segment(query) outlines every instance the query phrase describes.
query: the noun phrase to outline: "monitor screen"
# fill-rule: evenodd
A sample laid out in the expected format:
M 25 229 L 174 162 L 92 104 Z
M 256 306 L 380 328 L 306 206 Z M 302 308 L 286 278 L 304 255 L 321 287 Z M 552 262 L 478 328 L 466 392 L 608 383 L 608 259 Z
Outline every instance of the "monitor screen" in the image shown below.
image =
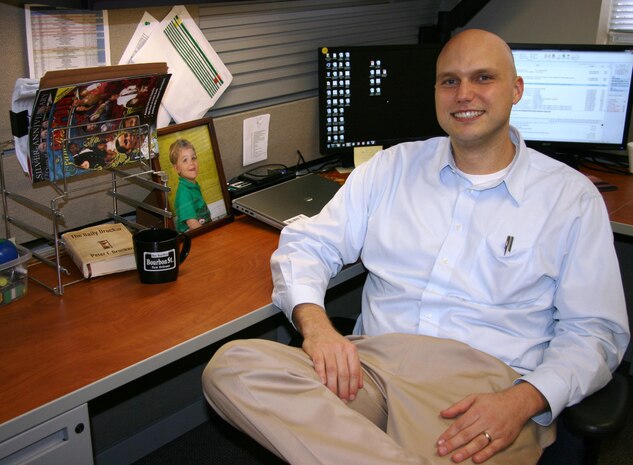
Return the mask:
M 319 124 L 320 149 L 322 154 L 352 154 L 355 147 L 374 146 L 387 147 L 404 141 L 419 140 L 444 134 L 437 122 L 434 101 L 435 64 L 441 45 L 377 45 L 373 46 L 325 47 L 318 48 Z
M 585 149 L 589 151 L 604 149 L 621 150 L 626 147 L 632 106 L 633 49 L 622 46 L 573 45 L 511 44 L 518 74 L 524 78 L 525 88 L 521 101 L 512 109 L 511 124 L 519 129 L 529 145 L 546 152 Z

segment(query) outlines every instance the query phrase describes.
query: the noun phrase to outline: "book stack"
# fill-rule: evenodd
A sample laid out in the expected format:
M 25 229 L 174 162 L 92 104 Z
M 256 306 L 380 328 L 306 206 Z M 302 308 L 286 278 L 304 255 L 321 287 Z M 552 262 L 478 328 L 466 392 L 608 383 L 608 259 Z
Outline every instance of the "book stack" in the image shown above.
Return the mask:
M 160 104 L 170 77 L 166 63 L 145 63 L 47 72 L 40 80 L 40 88 L 36 95 L 29 130 L 29 173 L 33 183 L 45 181 L 60 181 L 72 176 L 112 168 L 151 157 L 158 153 L 156 120 Z

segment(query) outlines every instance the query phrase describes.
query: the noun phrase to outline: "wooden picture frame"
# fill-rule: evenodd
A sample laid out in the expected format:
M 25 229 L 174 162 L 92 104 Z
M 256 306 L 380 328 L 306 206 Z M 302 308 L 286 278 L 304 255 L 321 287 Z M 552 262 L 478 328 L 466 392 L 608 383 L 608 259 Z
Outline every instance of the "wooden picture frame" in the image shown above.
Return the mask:
M 167 195 L 167 207 L 173 216 L 169 226 L 174 229 L 192 236 L 200 234 L 232 221 L 231 204 L 220 156 L 212 118 L 205 118 L 198 120 L 169 126 L 158 130 L 158 139 L 159 155 L 152 159 L 152 169 L 166 173 L 168 186 L 171 190 Z M 174 156 L 190 158 L 195 151 L 198 166 L 197 173 L 178 167 L 183 165 L 175 165 L 170 158 L 170 148 L 176 143 Z M 203 224 L 187 225 L 185 230 L 185 222 L 178 216 L 180 212 L 191 212 L 192 208 L 199 214 L 193 220 Z M 203 201 L 209 212 L 208 217 L 201 216 L 202 211 L 199 202 Z M 177 196 L 180 188 L 184 189 L 181 195 Z M 185 175 L 180 177 L 178 169 Z M 202 193 L 202 200 L 197 199 Z

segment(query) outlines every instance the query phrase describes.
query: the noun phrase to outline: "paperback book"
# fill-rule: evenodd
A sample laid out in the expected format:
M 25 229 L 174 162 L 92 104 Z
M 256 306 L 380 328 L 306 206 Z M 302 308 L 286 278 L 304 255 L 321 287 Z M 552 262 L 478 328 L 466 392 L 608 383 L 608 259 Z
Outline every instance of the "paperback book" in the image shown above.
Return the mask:
M 123 224 L 114 223 L 94 226 L 62 234 L 62 240 L 68 254 L 81 271 L 84 277 L 88 278 L 136 269 L 133 245 L 132 234 Z
M 124 65 L 114 67 L 78 69 L 73 76 L 77 83 L 64 83 L 71 79 L 67 71 L 53 73 L 63 76 L 45 75 L 42 79 L 35 100 L 30 127 L 29 165 L 32 182 L 60 181 L 69 177 L 119 166 L 144 159 L 148 159 L 158 152 L 157 143 L 156 120 L 160 104 L 170 77 L 163 62 L 160 72 L 152 72 L 154 66 Z M 106 72 L 111 68 L 117 68 L 117 73 Z M 95 72 L 100 72 L 101 79 L 95 78 Z

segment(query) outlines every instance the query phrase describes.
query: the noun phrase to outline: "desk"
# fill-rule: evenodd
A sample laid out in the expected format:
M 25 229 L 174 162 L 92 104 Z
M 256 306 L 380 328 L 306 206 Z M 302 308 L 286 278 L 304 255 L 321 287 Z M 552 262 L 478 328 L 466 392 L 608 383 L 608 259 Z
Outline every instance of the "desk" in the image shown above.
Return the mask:
M 70 286 L 63 296 L 59 297 L 31 282 L 26 298 L 0 309 L 0 442 L 12 436 L 243 329 L 278 312 L 270 302 L 272 287 L 268 260 L 278 242 L 278 231 L 256 221 L 244 218 L 193 239 L 191 254 L 181 268 L 181 274 L 176 282 L 158 285 L 141 285 L 135 272 L 112 275 Z
M 270 300 L 272 290 L 269 259 L 277 244 L 279 231 L 242 215 L 232 223 L 194 238 L 191 255 L 183 265 L 177 282 L 159 285 L 141 285 L 134 271 L 107 276 L 70 286 L 61 298 L 30 282 L 27 298 L 0 309 L 0 443 L 18 434 L 182 358 L 278 313 Z M 633 177 L 585 170 L 618 186 L 619 190 L 604 194 L 615 232 L 633 236 Z M 360 274 L 362 267 L 353 267 L 341 273 L 333 285 Z
M 613 230 L 616 233 L 628 236 L 633 236 L 633 175 L 627 176 L 620 174 L 603 172 L 592 169 L 584 168 L 581 171 L 586 174 L 591 174 L 600 178 L 616 186 L 617 190 L 605 192 L 602 193 L 608 210 Z

